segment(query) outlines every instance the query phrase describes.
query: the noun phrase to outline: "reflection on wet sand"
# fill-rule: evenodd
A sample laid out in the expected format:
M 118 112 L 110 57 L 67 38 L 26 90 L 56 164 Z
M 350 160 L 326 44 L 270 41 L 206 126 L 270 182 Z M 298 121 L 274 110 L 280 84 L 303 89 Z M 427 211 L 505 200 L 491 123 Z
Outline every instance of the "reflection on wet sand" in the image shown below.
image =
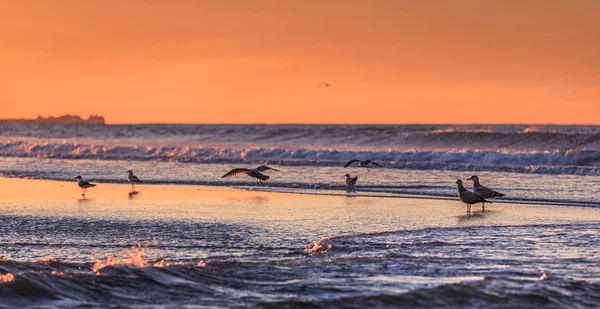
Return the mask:
M 140 191 L 130 191 L 128 194 L 128 199 L 132 200 L 137 198 L 137 195 L 141 193 Z
M 485 214 L 482 212 L 474 212 L 459 216 L 458 217 L 458 222 L 459 224 L 462 223 L 470 222 L 478 220 L 482 220 L 486 218 L 486 214 Z

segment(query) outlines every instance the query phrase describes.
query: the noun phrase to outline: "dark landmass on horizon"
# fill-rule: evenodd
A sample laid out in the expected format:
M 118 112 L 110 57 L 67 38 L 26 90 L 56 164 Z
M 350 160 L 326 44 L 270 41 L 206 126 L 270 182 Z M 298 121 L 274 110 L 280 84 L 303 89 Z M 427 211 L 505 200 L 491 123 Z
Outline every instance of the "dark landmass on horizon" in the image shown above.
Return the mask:
M 35 119 L 0 119 L 0 123 L 31 123 L 54 124 L 100 124 L 105 125 L 105 119 L 103 116 L 95 115 L 90 115 L 87 120 L 78 115 L 67 115 L 69 114 L 56 117 L 51 116 L 46 118 L 39 116 Z

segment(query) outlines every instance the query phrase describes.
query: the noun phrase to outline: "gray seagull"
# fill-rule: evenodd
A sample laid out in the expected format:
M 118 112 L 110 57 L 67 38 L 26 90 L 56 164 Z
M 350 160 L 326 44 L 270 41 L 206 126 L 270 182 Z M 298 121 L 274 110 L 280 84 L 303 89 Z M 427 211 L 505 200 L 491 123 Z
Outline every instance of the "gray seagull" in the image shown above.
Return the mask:
M 359 176 L 355 176 L 353 179 L 349 174 L 345 174 L 346 179 L 346 183 L 350 189 L 352 187 L 356 184 L 358 177 Z
M 489 202 L 482 196 L 476 193 L 470 191 L 465 188 L 464 187 L 461 180 L 459 178 L 456 182 L 458 193 L 460 199 L 463 203 L 467 204 L 467 214 L 470 215 L 471 211 L 471 205 L 473 204 Z
M 93 179 L 92 179 L 85 181 L 84 182 L 83 178 L 79 175 L 74 178 L 77 179 L 78 179 L 78 185 L 81 189 L 82 187 L 82 196 L 86 196 L 86 192 L 87 188 L 94 187 L 97 185 L 95 184 L 90 183 L 95 180 Z
M 127 171 L 128 175 L 128 180 L 132 185 L 132 190 L 135 190 L 135 184 L 138 183 L 142 183 L 142 181 L 135 175 L 134 175 L 132 170 L 129 170 Z
M 279 170 L 263 165 L 254 169 L 240 168 L 236 168 L 230 171 L 221 177 L 222 178 L 227 178 L 235 176 L 241 174 L 245 174 L 251 177 L 256 178 L 256 183 L 261 185 L 263 181 L 266 181 L 270 179 L 270 176 L 268 176 L 261 173 L 268 170 L 278 171 L 280 171 Z
M 360 161 L 362 160 L 358 160 L 354 159 L 356 160 L 351 160 L 345 164 L 344 168 L 345 168 L 357 162 L 358 166 L 366 168 L 368 172 L 371 172 L 371 169 L 377 167 L 383 167 L 377 163 L 370 160 Z
M 473 176 L 467 179 L 468 180 L 472 180 L 473 182 L 473 192 L 474 192 L 486 198 L 502 197 L 506 195 L 505 194 L 495 191 L 491 189 L 480 184 L 478 176 L 474 175 Z M 485 211 L 485 201 L 482 205 L 482 211 Z

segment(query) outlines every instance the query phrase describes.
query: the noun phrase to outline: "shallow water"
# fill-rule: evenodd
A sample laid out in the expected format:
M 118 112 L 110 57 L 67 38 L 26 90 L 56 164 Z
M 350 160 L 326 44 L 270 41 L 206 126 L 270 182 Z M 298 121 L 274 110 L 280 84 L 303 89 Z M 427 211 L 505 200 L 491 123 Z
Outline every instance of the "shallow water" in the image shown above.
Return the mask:
M 457 201 L 300 195 L 211 188 L 148 186 L 130 200 L 127 186 L 106 184 L 87 200 L 72 198 L 73 189 L 60 182 L 42 182 L 4 179 L 2 188 L 21 187 L 24 182 L 36 191 L 45 186 L 51 194 L 29 198 L 25 189 L 0 202 L 0 250 L 5 258 L 0 263 L 0 273 L 14 274 L 14 280 L 0 284 L 1 306 L 98 307 L 119 304 L 125 308 L 150 305 L 176 307 L 193 304 L 205 307 L 369 307 L 478 307 L 507 308 L 520 307 L 581 308 L 597 306 L 600 300 L 600 255 L 599 248 L 600 208 L 534 205 L 494 204 L 484 213 L 477 210 L 472 217 L 465 216 L 463 207 Z
M 364 168 L 353 168 L 313 166 L 290 166 L 270 165 L 281 170 L 281 172 L 264 172 L 272 177 L 269 181 L 260 186 L 256 185 L 255 179 L 242 175 L 232 178 L 221 179 L 221 176 L 239 165 L 214 163 L 210 164 L 188 164 L 184 163 L 78 160 L 19 158 L 0 158 L 0 175 L 19 178 L 50 179 L 70 181 L 73 187 L 75 176 L 80 174 L 85 178 L 95 178 L 98 182 L 123 183 L 127 182 L 125 170 L 133 169 L 146 183 L 157 184 L 171 183 L 176 184 L 243 187 L 255 190 L 316 194 L 339 194 L 346 195 L 345 172 L 358 177 L 355 195 L 396 197 L 415 196 L 426 198 L 437 198 L 454 199 L 457 195 L 455 184 L 456 179 L 461 178 L 465 182 L 465 186 L 470 187 L 471 183 L 464 180 L 476 173 L 441 170 L 405 170 L 382 168 L 369 173 Z M 600 207 L 600 177 L 596 176 L 530 174 L 485 171 L 477 173 L 482 183 L 506 194 L 502 201 L 568 205 L 578 205 Z M 259 163 L 241 166 L 256 167 Z

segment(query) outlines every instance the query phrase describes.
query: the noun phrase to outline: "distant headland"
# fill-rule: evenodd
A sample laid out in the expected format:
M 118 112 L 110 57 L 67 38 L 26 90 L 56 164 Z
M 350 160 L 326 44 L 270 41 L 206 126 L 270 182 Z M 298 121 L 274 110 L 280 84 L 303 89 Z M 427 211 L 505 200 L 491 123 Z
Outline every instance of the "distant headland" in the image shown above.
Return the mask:
M 0 123 L 36 123 L 59 124 L 100 124 L 105 125 L 105 119 L 103 116 L 95 115 L 91 115 L 88 119 L 84 119 L 78 115 L 70 115 L 69 114 L 56 117 L 45 117 L 39 116 L 35 119 L 0 119 Z

